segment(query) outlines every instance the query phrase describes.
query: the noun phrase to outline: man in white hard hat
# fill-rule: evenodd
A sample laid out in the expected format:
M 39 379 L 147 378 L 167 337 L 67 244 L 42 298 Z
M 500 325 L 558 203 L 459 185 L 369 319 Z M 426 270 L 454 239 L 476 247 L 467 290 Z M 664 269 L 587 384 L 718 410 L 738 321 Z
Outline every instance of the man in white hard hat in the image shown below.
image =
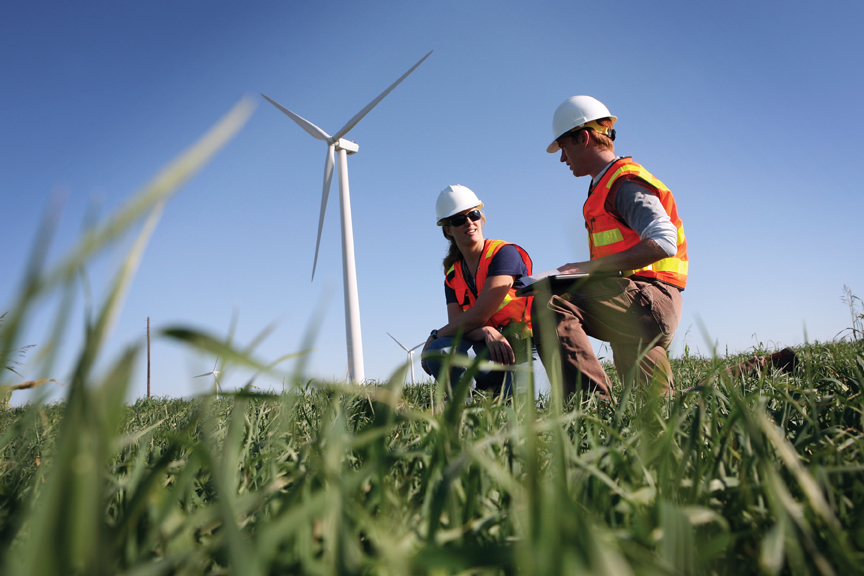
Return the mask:
M 566 264 L 558 268 L 560 273 L 590 273 L 589 278 L 569 286 L 552 288 L 551 298 L 535 298 L 532 313 L 534 332 L 544 365 L 549 373 L 555 345 L 559 348 L 565 397 L 579 388 L 610 397 L 609 382 L 588 338 L 593 337 L 610 343 L 617 371 L 623 382 L 633 377 L 663 393 L 672 393 L 673 381 L 667 353 L 680 319 L 682 306 L 681 294 L 686 284 L 688 265 L 686 239 L 675 201 L 667 187 L 631 158 L 616 156 L 614 145 L 616 117 L 600 102 L 589 96 L 573 96 L 560 105 L 553 116 L 553 140 L 546 150 L 550 153 L 560 152 L 560 161 L 566 164 L 575 177 L 590 176 L 591 180 L 583 213 L 589 237 L 590 260 Z

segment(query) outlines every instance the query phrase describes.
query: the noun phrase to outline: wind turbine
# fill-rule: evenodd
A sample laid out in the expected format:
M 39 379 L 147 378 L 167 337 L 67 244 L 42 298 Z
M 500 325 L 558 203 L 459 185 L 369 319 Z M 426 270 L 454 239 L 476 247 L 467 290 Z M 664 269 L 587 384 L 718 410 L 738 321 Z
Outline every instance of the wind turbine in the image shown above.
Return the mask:
M 360 323 L 353 236 L 353 228 L 351 216 L 347 162 L 347 155 L 356 153 L 359 149 L 356 143 L 342 138 L 373 108 L 426 59 L 432 52 L 430 51 L 395 82 L 346 123 L 341 129 L 331 136 L 315 125 L 262 94 L 264 98 L 292 119 L 314 138 L 325 141 L 328 146 L 325 162 L 323 188 L 312 276 L 314 280 L 324 219 L 334 168 L 334 151 L 339 153 L 339 180 L 341 217 L 343 276 L 349 379 L 355 382 L 365 381 Z
M 221 372 L 216 370 L 218 363 L 219 359 L 218 355 L 216 361 L 214 364 L 213 371 L 196 376 L 192 378 L 199 378 L 208 376 L 212 375 L 215 381 L 216 395 L 218 399 L 219 387 L 219 383 L 218 376 Z
M 408 360 L 407 360 L 410 365 L 411 375 L 411 381 L 412 385 L 416 385 L 415 378 L 414 362 L 413 359 L 414 351 L 424 345 L 425 341 L 410 349 L 409 349 L 388 332 L 387 331 L 388 336 L 389 336 L 401 347 L 407 352 L 408 356 Z

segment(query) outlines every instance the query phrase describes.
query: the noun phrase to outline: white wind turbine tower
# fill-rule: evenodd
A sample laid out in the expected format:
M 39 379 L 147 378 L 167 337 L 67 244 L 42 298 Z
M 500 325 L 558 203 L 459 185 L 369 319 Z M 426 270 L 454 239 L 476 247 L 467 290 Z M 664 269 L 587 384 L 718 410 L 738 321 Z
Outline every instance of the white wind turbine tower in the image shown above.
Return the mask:
M 410 366 L 411 376 L 411 381 L 412 385 L 416 385 L 415 379 L 414 360 L 413 362 L 414 351 L 424 345 L 425 341 L 410 349 L 409 349 L 388 332 L 387 333 L 401 348 L 407 352 L 408 358 L 407 360 Z
M 314 138 L 325 141 L 328 145 L 327 155 L 325 161 L 323 188 L 315 253 L 312 275 L 313 281 L 315 274 L 324 218 L 334 169 L 334 151 L 339 153 L 339 179 L 341 218 L 343 275 L 349 379 L 355 382 L 365 381 L 360 323 L 353 236 L 353 229 L 351 216 L 347 162 L 347 155 L 355 153 L 360 149 L 356 143 L 342 138 L 373 108 L 426 59 L 432 52 L 430 51 L 395 82 L 351 119 L 341 129 L 331 136 L 312 123 L 287 109 L 262 93 L 262 96 L 297 123 Z

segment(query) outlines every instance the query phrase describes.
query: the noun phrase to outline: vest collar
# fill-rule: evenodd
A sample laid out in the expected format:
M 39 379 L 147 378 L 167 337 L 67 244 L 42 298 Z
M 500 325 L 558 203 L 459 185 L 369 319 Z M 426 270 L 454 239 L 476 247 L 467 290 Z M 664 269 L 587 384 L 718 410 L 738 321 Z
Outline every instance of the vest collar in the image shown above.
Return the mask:
M 590 186 L 592 188 L 598 183 L 603 176 L 613 164 L 623 157 L 616 156 L 612 161 L 607 164 L 604 168 L 597 176 L 592 179 Z

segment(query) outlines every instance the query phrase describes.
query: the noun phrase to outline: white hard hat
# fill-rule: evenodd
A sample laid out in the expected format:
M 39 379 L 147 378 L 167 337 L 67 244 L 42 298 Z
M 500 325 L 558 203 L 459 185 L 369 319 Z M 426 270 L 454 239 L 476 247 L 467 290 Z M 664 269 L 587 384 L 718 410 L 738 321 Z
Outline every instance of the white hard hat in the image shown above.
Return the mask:
M 564 134 L 589 122 L 607 117 L 611 119 L 613 123 L 617 120 L 616 116 L 611 115 L 607 107 L 591 96 L 579 95 L 565 100 L 556 110 L 553 116 L 553 141 L 547 148 L 547 152 L 554 153 L 560 150 L 556 140 Z
M 443 226 L 446 222 L 447 218 L 465 210 L 473 208 L 482 208 L 483 204 L 477 197 L 473 191 L 466 187 L 458 184 L 456 185 L 451 185 L 441 191 L 436 202 L 436 217 L 438 226 Z

